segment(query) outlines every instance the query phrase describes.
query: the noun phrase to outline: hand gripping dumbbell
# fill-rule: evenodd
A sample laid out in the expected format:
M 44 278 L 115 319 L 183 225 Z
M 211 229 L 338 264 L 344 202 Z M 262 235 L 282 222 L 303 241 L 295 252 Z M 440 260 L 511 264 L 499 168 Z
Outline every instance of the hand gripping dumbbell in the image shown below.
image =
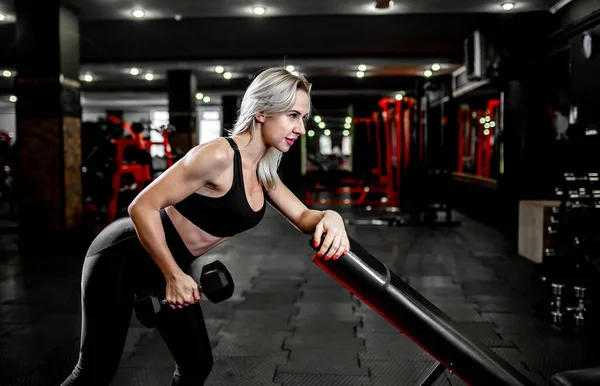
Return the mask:
M 203 267 L 199 282 L 199 291 L 209 299 L 212 303 L 218 303 L 230 298 L 234 291 L 234 283 L 231 275 L 223 263 L 217 260 L 208 264 Z M 136 299 L 134 306 L 136 316 L 140 323 L 146 327 L 151 328 L 155 327 L 156 315 L 168 306 L 166 299 L 160 299 L 156 296 L 148 295 Z

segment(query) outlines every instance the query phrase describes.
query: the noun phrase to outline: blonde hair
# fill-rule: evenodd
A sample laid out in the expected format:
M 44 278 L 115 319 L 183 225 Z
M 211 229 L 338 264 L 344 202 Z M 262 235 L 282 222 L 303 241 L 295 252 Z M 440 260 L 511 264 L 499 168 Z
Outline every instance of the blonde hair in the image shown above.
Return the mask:
M 310 97 L 311 85 L 303 75 L 291 73 L 284 68 L 277 67 L 266 69 L 257 75 L 244 94 L 237 119 L 229 135 L 233 136 L 251 130 L 251 136 L 255 132 L 255 117 L 262 111 L 268 116 L 284 113 L 292 109 L 296 102 L 296 90 L 304 90 Z M 277 171 L 283 154 L 271 146 L 265 153 L 259 162 L 257 172 L 259 181 L 268 191 L 275 187 L 278 177 Z

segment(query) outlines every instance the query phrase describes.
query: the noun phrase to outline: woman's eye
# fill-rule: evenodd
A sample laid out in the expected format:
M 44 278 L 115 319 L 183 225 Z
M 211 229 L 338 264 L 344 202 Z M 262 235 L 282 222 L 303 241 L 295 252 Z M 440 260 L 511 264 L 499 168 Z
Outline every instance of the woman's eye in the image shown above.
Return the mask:
M 290 117 L 293 119 L 295 119 L 298 115 L 296 113 L 292 113 L 291 115 L 290 113 Z

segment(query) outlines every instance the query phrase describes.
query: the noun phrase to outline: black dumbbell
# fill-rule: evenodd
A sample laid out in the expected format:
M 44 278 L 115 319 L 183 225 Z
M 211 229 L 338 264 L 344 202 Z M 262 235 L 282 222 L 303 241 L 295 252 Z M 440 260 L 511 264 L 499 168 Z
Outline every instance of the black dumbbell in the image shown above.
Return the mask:
M 231 275 L 223 263 L 217 260 L 208 264 L 203 267 L 199 282 L 200 282 L 199 289 L 201 293 L 214 303 L 218 303 L 230 298 L 234 291 L 234 283 Z M 148 295 L 136 299 L 134 306 L 136 316 L 140 323 L 146 327 L 151 328 L 155 326 L 156 315 L 163 309 L 169 306 L 165 298 L 159 300 L 157 296 Z

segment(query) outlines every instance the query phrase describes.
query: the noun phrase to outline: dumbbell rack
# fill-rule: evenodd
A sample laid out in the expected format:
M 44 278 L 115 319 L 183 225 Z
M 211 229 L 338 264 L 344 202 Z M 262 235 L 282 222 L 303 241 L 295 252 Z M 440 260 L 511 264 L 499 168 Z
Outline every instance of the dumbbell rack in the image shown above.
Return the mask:
M 600 311 L 595 308 L 598 298 L 597 294 L 600 287 L 596 283 L 600 278 L 600 233 L 598 224 L 600 219 L 600 189 L 599 172 L 568 172 L 563 175 L 560 187 L 556 188 L 556 195 L 561 201 L 560 207 L 554 210 L 546 232 L 554 238 L 554 248 L 545 250 L 545 259 L 548 263 L 547 273 L 549 318 L 552 324 L 562 330 L 584 330 L 591 325 L 587 319 Z

